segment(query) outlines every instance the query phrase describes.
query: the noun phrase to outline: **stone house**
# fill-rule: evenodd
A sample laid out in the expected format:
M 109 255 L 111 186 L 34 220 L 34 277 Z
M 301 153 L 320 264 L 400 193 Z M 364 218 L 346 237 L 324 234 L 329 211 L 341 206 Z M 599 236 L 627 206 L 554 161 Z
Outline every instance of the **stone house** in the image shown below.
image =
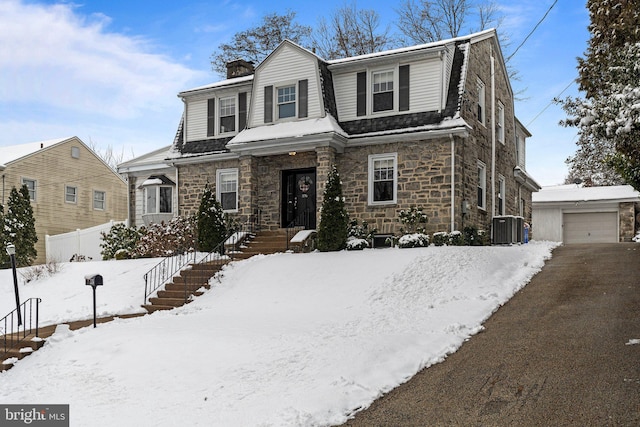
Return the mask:
M 46 253 L 45 236 L 65 233 L 104 224 L 111 221 L 124 221 L 127 217 L 127 202 L 126 183 L 114 170 L 80 139 L 73 137 L 3 147 L 0 156 L 0 168 L 2 176 L 2 204 L 6 205 L 11 189 L 27 185 L 30 194 L 38 240 L 36 245 L 37 255 L 36 264 L 44 263 L 49 260 Z
M 488 30 L 463 37 L 367 55 L 327 61 L 290 41 L 284 41 L 258 66 L 239 60 L 228 64 L 228 79 L 177 94 L 184 104 L 183 116 L 167 163 L 177 169 L 178 214 L 185 215 L 196 213 L 205 184 L 212 185 L 225 211 L 245 221 L 259 222 L 261 228 L 276 229 L 294 225 L 315 228 L 318 224 L 325 182 L 330 168 L 335 164 L 341 177 L 347 210 L 352 218 L 367 221 L 381 233 L 399 233 L 399 211 L 419 205 L 429 217 L 427 232 L 460 230 L 469 225 L 489 231 L 493 216 L 514 215 L 531 219 L 531 194 L 541 188 L 526 172 L 525 157 L 526 139 L 530 134 L 515 117 L 513 92 L 495 30 Z

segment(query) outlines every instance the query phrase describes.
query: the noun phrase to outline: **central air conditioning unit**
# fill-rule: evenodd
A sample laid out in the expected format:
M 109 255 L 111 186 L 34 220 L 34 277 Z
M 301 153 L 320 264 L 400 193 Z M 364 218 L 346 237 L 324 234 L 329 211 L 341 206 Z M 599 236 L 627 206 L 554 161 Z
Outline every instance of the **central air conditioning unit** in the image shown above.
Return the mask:
M 524 218 L 512 216 L 498 216 L 493 218 L 492 227 L 492 242 L 496 245 L 509 245 L 524 242 Z

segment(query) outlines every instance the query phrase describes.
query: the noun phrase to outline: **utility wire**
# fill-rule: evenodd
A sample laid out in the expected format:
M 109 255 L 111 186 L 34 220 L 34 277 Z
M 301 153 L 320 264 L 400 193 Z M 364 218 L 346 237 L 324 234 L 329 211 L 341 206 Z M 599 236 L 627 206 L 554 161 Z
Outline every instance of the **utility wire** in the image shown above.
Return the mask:
M 505 63 L 508 63 L 509 61 L 518 51 L 526 42 L 531 35 L 536 31 L 539 26 L 546 18 L 550 12 L 556 4 L 558 0 L 555 0 L 553 4 L 552 4 L 544 15 L 538 22 L 528 35 L 525 38 L 521 43 L 510 56 L 506 59 Z
M 552 100 L 530 121 L 527 123 L 525 127 L 528 127 L 541 115 L 554 103 L 554 100 Z M 572 85 L 576 82 L 574 78 L 556 97 L 553 98 L 555 99 L 559 97 Z

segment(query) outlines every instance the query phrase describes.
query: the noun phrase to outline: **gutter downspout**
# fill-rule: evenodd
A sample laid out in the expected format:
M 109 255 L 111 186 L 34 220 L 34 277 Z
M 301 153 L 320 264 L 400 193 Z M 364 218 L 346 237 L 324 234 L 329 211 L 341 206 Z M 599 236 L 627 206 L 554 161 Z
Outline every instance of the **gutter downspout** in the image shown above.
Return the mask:
M 451 215 L 451 232 L 455 231 L 455 141 L 453 136 L 450 132 L 449 136 L 451 144 Z
M 496 213 L 495 198 L 496 200 L 495 182 L 496 166 L 495 168 L 496 158 L 496 135 L 495 122 L 496 118 L 495 107 L 495 59 L 493 55 L 493 47 L 490 45 L 491 71 L 491 105 L 492 115 L 491 132 L 492 154 L 491 179 L 492 197 L 491 195 L 492 205 L 492 217 L 494 217 Z

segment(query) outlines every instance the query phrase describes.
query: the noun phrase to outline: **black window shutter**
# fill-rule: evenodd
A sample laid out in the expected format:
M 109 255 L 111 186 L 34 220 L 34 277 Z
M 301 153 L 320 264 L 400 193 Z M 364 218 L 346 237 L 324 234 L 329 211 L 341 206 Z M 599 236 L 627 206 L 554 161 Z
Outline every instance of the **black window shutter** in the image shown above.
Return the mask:
M 366 115 L 366 95 L 367 91 L 366 72 L 361 72 L 357 74 L 357 116 L 362 116 Z
M 239 129 L 237 130 L 242 131 L 246 127 L 247 117 L 247 92 L 241 92 L 238 96 L 238 111 L 239 117 L 238 116 Z
M 273 121 L 273 86 L 265 86 L 264 91 L 264 122 L 269 123 Z
M 298 108 L 298 118 L 304 118 L 308 116 L 308 81 L 309 80 L 305 79 L 298 82 L 299 101 Z
M 409 65 L 404 65 L 399 67 L 399 111 L 408 111 L 409 109 Z
M 208 99 L 207 118 L 207 137 L 211 137 L 215 135 L 215 98 L 210 98 L 212 99 Z

